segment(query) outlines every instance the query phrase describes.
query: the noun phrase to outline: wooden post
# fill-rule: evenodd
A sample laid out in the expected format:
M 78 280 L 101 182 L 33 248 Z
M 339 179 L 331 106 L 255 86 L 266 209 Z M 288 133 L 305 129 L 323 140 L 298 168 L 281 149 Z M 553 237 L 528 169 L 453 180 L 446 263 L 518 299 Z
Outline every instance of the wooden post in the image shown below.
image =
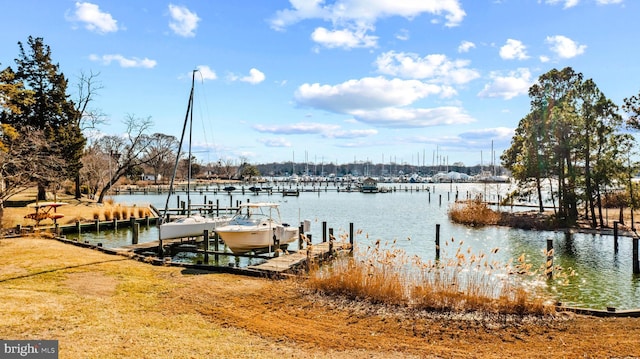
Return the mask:
M 554 257 L 553 240 L 551 239 L 547 239 L 546 244 L 546 274 L 548 279 L 553 279 L 553 265 Z
M 299 240 L 298 245 L 299 243 L 298 249 L 301 250 L 303 249 L 303 244 L 304 228 L 302 224 L 302 222 L 299 226 Z
M 441 207 L 442 203 L 442 196 L 440 193 L 439 198 L 439 204 Z
M 60 235 L 60 231 L 59 224 L 57 223 L 54 224 L 55 228 L 54 232 L 55 230 L 55 234 L 58 238 Z
M 327 223 L 328 222 L 324 221 L 322 223 L 322 241 L 323 243 L 327 242 Z
M 133 230 L 133 228 L 136 222 L 136 220 L 133 216 L 131 217 L 130 218 L 130 226 Z
M 218 217 L 220 216 L 220 212 L 219 212 L 220 210 L 219 199 L 216 199 L 216 216 Z
M 613 223 L 613 227 L 614 245 L 614 253 L 617 253 L 619 245 L 618 244 L 618 221 L 614 221 Z
M 99 219 L 95 219 L 94 222 L 96 232 L 99 232 L 100 231 L 99 226 Z
M 117 220 L 115 217 L 113 220 L 113 226 L 114 230 L 117 230 Z
M 428 195 L 428 203 L 430 203 L 431 199 L 431 192 L 429 192 Z
M 146 227 L 149 227 L 150 223 L 150 220 L 149 215 L 145 215 L 145 221 Z
M 635 274 L 640 274 L 640 265 L 638 256 L 638 252 L 639 246 L 638 239 L 639 238 L 635 237 L 632 240 L 632 252 L 633 272 Z
M 435 241 L 436 257 L 436 261 L 440 259 L 440 224 L 436 224 L 436 232 Z
M 204 260 L 205 264 L 208 264 L 209 262 L 209 230 L 207 229 L 205 229 L 203 234 L 204 238 L 203 237 L 204 253 Z
M 351 223 L 349 223 L 349 239 L 351 248 L 350 249 L 350 253 L 354 252 L 353 251 L 354 245 L 354 225 L 351 221 Z
M 76 227 L 76 230 L 78 234 L 79 237 L 81 233 L 81 223 L 80 221 L 76 221 L 75 223 Z
M 214 232 L 214 251 L 216 252 L 214 255 L 214 260 L 216 265 L 218 265 L 219 257 L 218 253 L 217 253 L 219 250 L 219 234 L 216 232 Z
M 186 214 L 186 205 L 185 201 L 181 201 L 180 206 L 181 210 L 181 214 L 184 215 Z
M 333 232 L 334 234 L 333 228 L 329 228 L 328 230 L 329 234 L 329 253 L 332 253 L 333 251 L 333 246 L 334 242 L 333 238 Z
M 159 239 L 158 252 L 158 257 L 162 259 L 164 255 L 163 250 L 163 240 L 161 239 Z
M 135 223 L 135 221 L 132 221 L 133 225 L 132 226 L 132 244 L 138 244 L 139 238 L 139 223 Z

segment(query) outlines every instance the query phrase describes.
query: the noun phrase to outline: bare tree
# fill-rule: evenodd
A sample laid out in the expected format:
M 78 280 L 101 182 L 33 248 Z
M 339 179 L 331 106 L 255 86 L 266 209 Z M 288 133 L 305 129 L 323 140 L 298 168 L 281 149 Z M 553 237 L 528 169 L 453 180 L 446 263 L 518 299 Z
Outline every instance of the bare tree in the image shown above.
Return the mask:
M 31 187 L 36 183 L 59 183 L 64 176 L 64 159 L 50 154 L 59 152 L 53 148 L 56 144 L 46 140 L 44 133 L 40 130 L 32 130 L 28 136 L 21 135 L 10 125 L 2 124 L 0 128 L 0 209 L 0 219 L 1 221 L 4 203 L 7 199 Z
M 89 106 L 103 86 L 97 79 L 100 73 L 93 73 L 91 70 L 89 73 L 81 72 L 78 78 L 77 89 L 77 96 L 75 104 L 78 117 L 75 122 L 83 132 L 91 129 L 95 129 L 97 125 L 104 123 L 105 115 L 98 109 L 91 109 Z
M 83 167 L 80 173 L 82 182 L 87 187 L 88 193 L 92 198 L 96 195 L 98 191 L 104 184 L 106 179 L 110 178 L 109 168 L 111 159 L 110 160 L 109 155 L 102 152 L 97 144 L 91 144 L 86 150 L 82 159 Z
M 131 114 L 124 120 L 127 130 L 125 136 L 105 136 L 98 140 L 97 144 L 103 154 L 108 154 L 109 172 L 110 172 L 109 179 L 102 187 L 99 193 L 97 202 L 102 203 L 106 194 L 113 185 L 123 176 L 136 167 L 144 165 L 155 159 L 155 156 L 148 156 L 150 147 L 152 142 L 152 136 L 147 134 L 152 124 L 151 118 L 138 118 Z
M 176 137 L 160 133 L 156 133 L 151 136 L 151 141 L 144 156 L 149 160 L 146 161 L 148 165 L 153 171 L 154 179 L 154 183 L 157 183 L 159 174 L 163 178 L 169 176 L 173 168 L 172 167 L 174 162 L 178 144 Z

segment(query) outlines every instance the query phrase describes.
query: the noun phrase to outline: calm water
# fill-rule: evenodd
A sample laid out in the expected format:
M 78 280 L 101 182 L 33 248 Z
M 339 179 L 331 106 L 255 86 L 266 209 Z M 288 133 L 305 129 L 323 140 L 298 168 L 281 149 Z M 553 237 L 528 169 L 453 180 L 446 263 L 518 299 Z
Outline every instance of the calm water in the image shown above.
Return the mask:
M 435 224 L 441 224 L 440 235 L 441 243 L 455 241 L 455 245 L 443 247 L 441 258 L 453 257 L 461 241 L 463 250 L 478 254 L 483 253 L 488 254 L 495 248 L 499 248 L 498 253 L 492 257 L 504 263 L 524 253 L 527 261 L 537 268 L 545 263 L 544 251 L 547 239 L 553 239 L 555 251 L 555 263 L 566 270 L 572 268 L 577 273 L 565 284 L 554 281 L 546 285 L 546 290 L 556 295 L 558 300 L 567 304 L 601 309 L 610 306 L 620 309 L 640 309 L 640 278 L 632 274 L 631 239 L 620 237 L 619 250 L 615 254 L 612 236 L 529 231 L 498 227 L 472 228 L 450 223 L 447 217 L 447 208 L 454 201 L 456 190 L 460 198 L 481 193 L 491 201 L 508 190 L 508 185 L 450 184 L 413 185 L 414 191 L 371 194 L 336 192 L 302 192 L 299 197 L 284 197 L 277 195 L 234 194 L 231 200 L 226 193 L 215 195 L 207 193 L 207 201 L 220 200 L 221 207 L 238 200 L 281 202 L 280 209 L 283 221 L 294 225 L 303 220 L 312 220 L 311 232 L 314 242 L 321 241 L 322 222 L 326 220 L 328 228 L 334 228 L 334 234 L 348 233 L 349 223 L 353 223 L 356 231 L 356 243 L 360 246 L 370 245 L 379 239 L 390 242 L 395 241 L 394 248 L 402 249 L 410 256 L 417 255 L 424 261 L 435 259 Z M 131 243 L 131 233 L 127 230 L 102 232 L 97 235 L 88 233 L 82 234 L 82 239 L 91 242 L 102 242 L 105 247 L 114 247 Z M 113 197 L 116 202 L 141 205 L 150 204 L 163 209 L 167 195 L 121 195 Z M 157 240 L 158 233 L 155 227 L 141 227 L 140 242 Z M 193 204 L 203 203 L 204 196 L 191 194 Z M 169 207 L 177 207 L 173 197 Z M 178 193 L 183 200 L 187 199 L 185 193 Z M 234 262 L 233 256 L 223 260 Z

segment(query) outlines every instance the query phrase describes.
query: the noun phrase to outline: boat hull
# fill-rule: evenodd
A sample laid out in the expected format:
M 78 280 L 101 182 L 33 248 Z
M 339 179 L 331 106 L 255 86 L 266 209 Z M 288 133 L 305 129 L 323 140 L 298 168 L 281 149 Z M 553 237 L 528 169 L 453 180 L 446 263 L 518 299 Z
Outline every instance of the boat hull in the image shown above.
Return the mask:
M 216 231 L 230 250 L 235 253 L 243 253 L 276 246 L 276 239 L 279 246 L 294 242 L 298 237 L 298 228 L 282 226 L 268 227 L 252 227 L 240 225 L 229 225 L 216 228 Z
M 186 217 L 172 222 L 164 223 L 159 226 L 159 239 L 163 240 L 170 239 L 192 237 L 202 236 L 207 229 L 211 235 L 216 228 L 228 224 L 229 219 L 219 218 L 210 218 L 198 216 L 193 217 Z

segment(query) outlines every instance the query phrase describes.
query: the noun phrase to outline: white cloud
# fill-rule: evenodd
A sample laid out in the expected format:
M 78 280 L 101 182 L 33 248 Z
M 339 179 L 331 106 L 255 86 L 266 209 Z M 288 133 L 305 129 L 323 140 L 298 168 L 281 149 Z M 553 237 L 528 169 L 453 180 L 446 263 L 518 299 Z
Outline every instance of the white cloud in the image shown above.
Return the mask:
M 266 77 L 260 70 L 253 68 L 249 70 L 249 75 L 241 77 L 235 74 L 230 73 L 226 76 L 229 81 L 238 81 L 245 82 L 253 84 L 257 84 L 263 82 Z
M 416 80 L 386 79 L 382 77 L 357 79 L 350 80 L 338 85 L 305 84 L 299 87 L 295 94 L 295 99 L 298 104 L 337 113 L 351 115 L 355 121 L 383 127 L 407 128 L 454 124 L 462 124 L 471 123 L 475 120 L 458 107 L 418 108 L 411 108 L 407 107 L 416 101 L 431 95 L 449 94 L 441 87 L 433 84 L 429 84 Z
M 366 35 L 366 29 L 360 29 L 353 31 L 348 29 L 338 30 L 328 30 L 322 27 L 317 27 L 311 35 L 313 41 L 328 48 L 343 48 L 347 49 L 352 48 L 368 48 L 377 46 L 377 41 L 378 37 L 369 35 Z
M 526 53 L 526 48 L 521 41 L 512 39 L 507 39 L 506 44 L 501 47 L 499 53 L 501 58 L 506 60 L 510 60 L 515 59 L 524 60 L 530 57 Z
M 546 0 L 545 3 L 553 5 L 560 3 L 563 3 L 565 9 L 573 7 L 579 4 L 580 0 Z
M 349 114 L 356 110 L 368 110 L 394 106 L 405 106 L 431 95 L 443 95 L 443 88 L 437 85 L 429 84 L 416 80 L 409 80 L 395 79 L 389 80 L 382 77 L 369 77 L 356 80 L 350 80 L 337 85 L 303 84 L 297 90 L 294 97 L 299 104 L 313 107 L 333 112 Z
M 285 135 L 316 134 L 325 138 L 344 139 L 362 138 L 375 135 L 379 132 L 375 129 L 353 130 L 342 130 L 339 125 L 308 122 L 304 122 L 286 125 L 254 125 L 253 127 L 257 132 Z M 285 139 L 278 139 L 282 143 Z
M 460 134 L 459 137 L 466 140 L 488 140 L 494 139 L 500 141 L 508 140 L 512 139 L 515 132 L 514 128 L 500 127 L 494 128 L 489 128 L 473 130 L 468 131 Z
M 402 29 L 398 31 L 395 36 L 398 40 L 404 41 L 408 41 L 410 38 L 409 31 L 405 29 Z
M 583 54 L 587 47 L 586 45 L 580 45 L 576 42 L 569 38 L 561 35 L 557 35 L 555 36 L 548 36 L 545 41 L 546 43 L 550 44 L 550 48 L 555 54 L 561 58 L 572 58 L 579 55 Z
M 128 68 L 153 68 L 156 66 L 157 62 L 148 58 L 140 59 L 136 57 L 127 58 L 122 55 L 118 54 L 109 54 L 100 56 L 93 54 L 88 57 L 92 61 L 96 61 L 100 62 L 105 65 L 109 65 L 112 62 L 117 62 L 121 67 Z
M 291 8 L 278 11 L 271 20 L 271 25 L 273 29 L 281 30 L 288 26 L 307 19 L 321 19 L 335 24 L 360 23 L 372 25 L 379 19 L 396 16 L 412 19 L 424 13 L 428 13 L 437 16 L 443 16 L 446 20 L 445 25 L 449 27 L 460 25 L 466 14 L 458 0 L 431 0 L 409 1 L 385 0 L 339 0 L 326 5 L 324 0 L 290 0 Z
M 195 12 L 192 12 L 187 8 L 183 6 L 177 6 L 169 3 L 169 10 L 172 21 L 169 22 L 169 26 L 177 35 L 185 37 L 191 37 L 195 36 L 195 31 L 198 25 L 198 23 L 201 19 L 197 15 Z
M 619 4 L 623 2 L 623 0 L 597 0 L 596 2 L 600 5 L 618 4 Z
M 446 27 L 454 27 L 461 23 L 466 14 L 458 0 L 431 0 L 409 1 L 385 0 L 337 0 L 327 5 L 324 0 L 289 0 L 292 8 L 277 11 L 270 21 L 271 27 L 276 30 L 283 30 L 288 26 L 308 19 L 318 19 L 332 24 L 333 29 L 327 29 L 323 27 L 316 28 L 311 36 L 314 41 L 324 46 L 332 48 L 376 47 L 378 37 L 366 34 L 375 29 L 375 23 L 380 19 L 399 16 L 408 19 L 412 19 L 426 13 L 430 14 L 438 18 L 444 17 Z M 397 38 L 402 39 L 407 37 L 401 34 Z
M 287 141 L 286 139 L 279 137 L 281 138 L 264 138 L 258 139 L 258 141 L 268 147 L 290 147 L 292 146 L 291 142 Z
M 481 97 L 495 98 L 500 97 L 508 100 L 516 96 L 528 94 L 528 88 L 532 85 L 531 74 L 529 70 L 524 68 L 521 68 L 516 71 L 510 72 L 507 76 L 503 76 L 498 73 L 492 73 L 491 75 L 492 81 L 484 87 L 482 91 L 478 95 Z
M 469 61 L 465 60 L 449 60 L 445 55 L 439 54 L 433 54 L 422 57 L 413 53 L 397 53 L 393 51 L 389 51 L 378 56 L 376 60 L 377 71 L 387 75 L 416 79 L 427 79 L 431 82 L 447 84 L 465 84 L 481 76 L 476 70 L 468 68 Z M 449 96 L 455 94 L 455 90 L 451 89 Z
M 92 31 L 104 34 L 105 33 L 118 31 L 117 21 L 108 13 L 101 11 L 98 5 L 86 2 L 76 2 L 75 5 L 76 9 L 74 16 L 68 17 L 68 20 L 81 22 L 85 24 L 85 28 Z
M 265 74 L 258 70 L 259 69 L 252 68 L 249 75 L 241 78 L 240 81 L 245 82 L 247 82 L 253 84 L 257 84 L 262 82 L 266 79 Z
M 199 71 L 202 80 L 213 80 L 217 79 L 217 75 L 214 70 L 212 70 L 209 66 L 205 65 L 199 65 L 195 68 Z
M 329 132 L 324 133 L 323 136 L 327 138 L 346 139 L 360 138 L 373 136 L 379 133 L 374 129 L 366 129 L 364 130 L 341 130 Z
M 431 127 L 429 126 L 469 124 L 476 121 L 472 117 L 467 114 L 459 107 L 447 106 L 442 107 L 430 108 L 394 108 L 390 107 L 374 110 L 360 110 L 352 111 L 352 115 L 360 122 L 383 127 L 404 128 Z
M 294 135 L 301 134 L 321 134 L 336 131 L 341 127 L 336 125 L 308 122 L 303 122 L 299 123 L 284 125 L 254 125 L 253 128 L 258 132 L 278 134 Z
M 473 42 L 467 41 L 462 41 L 460 45 L 458 47 L 458 52 L 461 53 L 465 53 L 469 51 L 471 51 L 469 50 L 476 47 L 476 46 Z

